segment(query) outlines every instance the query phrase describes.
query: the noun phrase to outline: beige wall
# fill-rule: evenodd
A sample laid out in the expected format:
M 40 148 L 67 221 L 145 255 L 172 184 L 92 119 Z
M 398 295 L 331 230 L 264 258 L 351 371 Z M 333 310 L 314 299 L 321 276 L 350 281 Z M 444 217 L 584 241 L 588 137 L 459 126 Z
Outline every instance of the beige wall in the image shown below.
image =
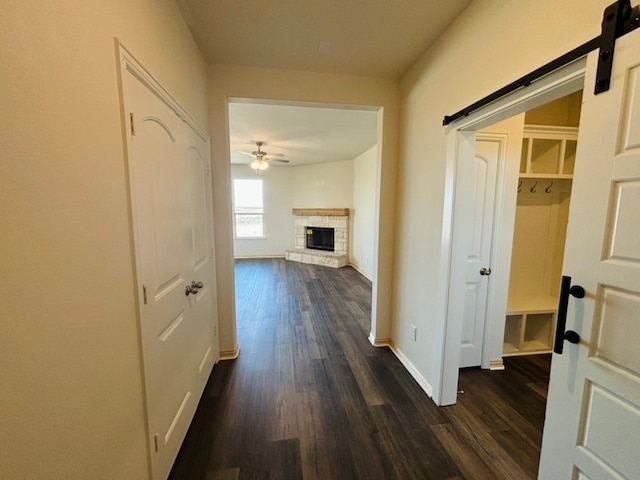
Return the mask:
M 372 273 L 374 250 L 373 236 L 375 229 L 375 212 L 376 178 L 377 145 L 376 144 L 353 160 L 353 208 L 350 218 L 352 225 L 350 240 L 352 245 L 350 249 L 350 262 L 354 265 L 366 276 L 371 279 Z
M 525 119 L 525 124 L 530 125 L 540 125 L 569 126 L 578 127 L 580 115 L 582 99 L 582 90 L 563 97 L 526 112 Z
M 391 252 L 393 251 L 396 174 L 398 99 L 397 83 L 392 80 L 344 75 L 220 65 L 211 65 L 209 69 L 209 120 L 211 135 L 213 172 L 214 213 L 216 224 L 216 252 L 218 271 L 219 318 L 221 351 L 232 351 L 236 346 L 233 289 L 233 247 L 231 231 L 230 175 L 227 101 L 233 97 L 295 101 L 320 102 L 324 103 L 383 107 L 383 136 L 379 144 L 381 148 L 381 169 L 378 173 L 380 193 L 379 257 L 378 274 L 374 281 L 374 287 L 379 292 L 375 300 L 374 314 L 378 320 L 373 326 L 376 337 L 388 337 L 390 333 L 391 289 Z
M 207 127 L 205 65 L 172 0 L 62 1 L 11 0 L 3 2 L 0 18 L 0 142 L 2 159 L 0 163 L 0 296 L 2 332 L 0 344 L 0 479 L 145 479 L 148 473 L 139 342 L 134 294 L 132 256 L 114 38 L 118 37 L 203 126 Z
M 293 188 L 294 194 L 294 208 L 351 208 L 353 201 L 353 160 L 332 162 L 295 168 Z
M 431 383 L 441 374 L 436 369 L 435 353 L 441 350 L 435 346 L 443 340 L 433 335 L 440 330 L 445 318 L 437 318 L 434 306 L 446 293 L 447 285 L 437 275 L 440 262 L 444 202 L 445 156 L 445 130 L 442 126 L 442 117 L 460 109 L 599 34 L 602 11 L 611 0 L 594 0 L 586 3 L 578 0 L 546 0 L 537 2 L 490 0 L 474 1 L 401 80 L 401 104 L 397 214 L 396 219 L 398 232 L 395 251 L 393 340 L 424 377 Z M 410 323 L 418 326 L 418 342 L 410 339 Z

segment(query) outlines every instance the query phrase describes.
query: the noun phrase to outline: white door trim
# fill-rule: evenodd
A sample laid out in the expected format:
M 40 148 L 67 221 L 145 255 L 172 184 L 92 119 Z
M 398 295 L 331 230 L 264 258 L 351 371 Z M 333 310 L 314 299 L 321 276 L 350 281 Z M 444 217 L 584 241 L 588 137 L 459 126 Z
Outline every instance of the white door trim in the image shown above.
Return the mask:
M 209 140 L 209 136 L 207 133 L 187 111 L 183 109 L 177 101 L 162 86 L 142 65 L 116 37 L 115 41 L 118 60 L 120 67 L 118 74 L 119 85 L 122 85 L 122 78 L 127 70 L 141 82 L 179 117 L 190 126 L 199 137 L 205 142 Z M 124 101 L 124 92 L 120 88 L 120 100 L 122 105 Z M 129 119 L 123 117 L 123 126 L 126 120 L 127 127 L 129 127 Z
M 503 365 L 491 365 L 491 351 L 492 332 L 497 329 L 504 329 L 504 318 L 501 323 L 497 321 L 498 317 L 496 310 L 498 310 L 495 300 L 495 293 L 503 286 L 496 281 L 503 270 L 501 263 L 507 253 L 510 261 L 510 252 L 501 252 L 499 248 L 503 234 L 500 220 L 504 208 L 505 198 L 504 192 L 508 180 L 506 176 L 508 141 L 508 134 L 488 133 L 483 133 L 476 134 L 476 141 L 481 140 L 495 141 L 499 143 L 499 151 L 496 178 L 493 218 L 491 236 L 492 240 L 490 253 L 492 276 L 488 278 L 487 297 L 485 312 L 485 324 L 483 334 L 483 344 L 481 362 L 481 368 L 504 369 Z
M 461 120 L 453 123 L 446 128 L 446 142 L 447 148 L 444 205 L 439 276 L 442 280 L 442 291 L 438 298 L 436 310 L 438 328 L 434 335 L 442 341 L 436 343 L 439 349 L 436 353 L 436 361 L 435 372 L 440 372 L 433 380 L 433 400 L 438 405 L 449 405 L 456 403 L 462 324 L 462 318 L 449 293 L 454 288 L 459 288 L 457 284 L 457 276 L 453 274 L 458 260 L 453 257 L 455 242 L 453 235 L 454 213 L 454 204 L 456 188 L 456 165 L 460 156 L 465 155 L 470 156 L 474 155 L 475 132 L 483 128 L 581 89 L 583 85 L 586 65 L 586 56 L 540 79 L 526 88 L 514 92 L 484 107 Z M 503 192 L 498 191 L 495 201 L 501 205 Z M 492 298 L 487 300 L 492 306 Z

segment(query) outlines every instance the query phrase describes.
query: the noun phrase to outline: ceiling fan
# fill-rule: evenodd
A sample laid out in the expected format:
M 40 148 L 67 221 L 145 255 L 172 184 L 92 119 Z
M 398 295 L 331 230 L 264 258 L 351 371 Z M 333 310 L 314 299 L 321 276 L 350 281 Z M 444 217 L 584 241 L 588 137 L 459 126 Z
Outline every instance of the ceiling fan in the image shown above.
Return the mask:
M 256 144 L 258 148 L 257 151 L 254 151 L 251 153 L 240 151 L 240 153 L 251 156 L 255 157 L 254 161 L 249 166 L 258 173 L 261 171 L 266 170 L 269 166 L 269 162 L 289 163 L 289 160 L 274 158 L 267 158 L 268 153 L 260 149 L 265 144 L 259 140 Z

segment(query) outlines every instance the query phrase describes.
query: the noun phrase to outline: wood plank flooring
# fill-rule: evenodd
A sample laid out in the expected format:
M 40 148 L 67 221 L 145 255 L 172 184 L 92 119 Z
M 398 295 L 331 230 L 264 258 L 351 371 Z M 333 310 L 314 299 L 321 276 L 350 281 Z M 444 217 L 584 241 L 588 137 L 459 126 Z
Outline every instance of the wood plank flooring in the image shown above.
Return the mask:
M 350 267 L 339 269 L 289 262 L 282 259 L 236 260 L 237 328 L 241 353 L 237 360 L 220 362 L 215 367 L 170 477 L 174 480 L 299 479 L 536 479 L 550 360 L 549 355 L 507 358 L 504 372 L 462 369 L 458 404 L 440 409 L 428 398 L 388 348 L 373 348 L 368 341 L 371 301 L 371 283 Z

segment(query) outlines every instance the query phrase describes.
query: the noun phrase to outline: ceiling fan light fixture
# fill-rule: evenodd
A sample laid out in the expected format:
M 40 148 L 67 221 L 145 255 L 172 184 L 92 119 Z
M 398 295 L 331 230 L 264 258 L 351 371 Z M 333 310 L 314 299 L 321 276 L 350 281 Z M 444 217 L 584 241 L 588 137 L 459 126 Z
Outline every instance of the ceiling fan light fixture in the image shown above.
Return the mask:
M 269 164 L 265 161 L 264 160 L 260 160 L 260 164 L 259 169 L 262 170 L 267 170 L 265 169 L 269 168 Z
M 251 168 L 255 170 L 259 170 L 261 167 L 261 162 L 257 159 L 255 159 L 250 165 Z

